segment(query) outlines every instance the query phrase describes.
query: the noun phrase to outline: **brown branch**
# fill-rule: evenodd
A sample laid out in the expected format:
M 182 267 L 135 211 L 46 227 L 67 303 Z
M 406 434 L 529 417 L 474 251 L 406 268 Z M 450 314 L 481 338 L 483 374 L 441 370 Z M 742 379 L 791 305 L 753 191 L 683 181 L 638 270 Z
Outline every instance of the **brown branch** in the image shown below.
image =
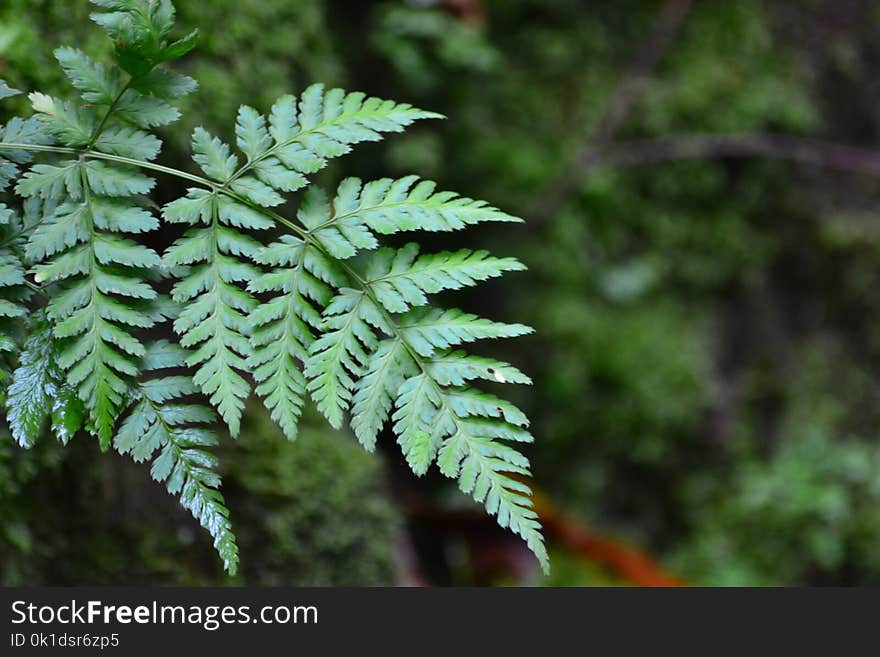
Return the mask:
M 517 476 L 513 477 L 531 485 L 534 507 L 544 527 L 548 540 L 563 547 L 571 554 L 585 561 L 600 565 L 629 584 L 646 587 L 669 587 L 687 585 L 682 579 L 667 571 L 650 553 L 589 528 L 577 519 L 562 512 L 547 495 L 537 489 L 533 481 Z M 451 510 L 435 506 L 416 496 L 398 497 L 399 502 L 409 517 L 428 522 L 445 533 L 454 533 L 464 537 L 468 542 L 475 571 L 501 570 L 522 578 L 536 566 L 520 539 L 501 530 L 490 516 L 468 509 Z
M 483 0 L 440 0 L 439 6 L 452 14 L 464 22 L 477 23 L 483 23 L 486 17 L 486 12 Z
M 809 138 L 775 133 L 739 133 L 735 134 L 707 134 L 679 135 L 631 141 L 614 144 L 604 150 L 594 150 L 584 153 L 577 164 L 576 170 L 581 176 L 597 168 L 640 166 L 675 160 L 709 158 L 762 157 L 795 161 L 806 164 L 859 173 L 880 176 L 880 151 L 851 146 Z
M 645 42 L 638 52 L 609 98 L 601 116 L 587 140 L 586 150 L 601 148 L 612 141 L 617 132 L 622 126 L 645 91 L 648 81 L 677 34 L 690 8 L 691 0 L 668 0 L 657 17 Z
M 574 159 L 577 163 L 594 151 L 601 150 L 611 143 L 619 130 L 628 118 L 644 92 L 648 81 L 678 33 L 691 7 L 691 0 L 667 0 L 657 17 L 648 36 L 609 97 L 600 117 L 587 139 L 584 147 Z M 553 215 L 576 186 L 578 179 L 577 172 L 573 166 L 548 192 L 543 195 L 531 214 L 541 213 Z
M 644 587 L 675 587 L 686 585 L 683 580 L 668 572 L 648 553 L 618 540 L 598 533 L 585 526 L 577 520 L 561 512 L 546 495 L 533 488 L 533 503 L 548 536 L 574 553 L 588 560 L 606 567 L 631 584 Z

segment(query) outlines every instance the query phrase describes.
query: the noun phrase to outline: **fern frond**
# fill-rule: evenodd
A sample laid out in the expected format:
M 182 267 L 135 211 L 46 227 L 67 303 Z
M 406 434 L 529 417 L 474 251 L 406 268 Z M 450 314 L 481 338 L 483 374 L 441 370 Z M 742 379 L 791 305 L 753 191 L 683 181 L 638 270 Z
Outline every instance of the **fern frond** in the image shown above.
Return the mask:
M 63 373 L 57 363 L 52 328 L 43 314 L 39 312 L 30 323 L 29 336 L 19 356 L 19 366 L 14 370 L 7 394 L 7 420 L 14 439 L 24 448 L 33 447 L 47 419 L 51 421 L 52 432 L 65 445 L 81 426 L 83 417 L 82 404 L 65 382 Z
M 16 188 L 19 195 L 50 200 L 58 206 L 46 214 L 28 242 L 27 255 L 34 263 L 35 281 L 55 287 L 46 312 L 54 327 L 54 336 L 62 341 L 58 361 L 89 412 L 89 428 L 98 435 L 102 449 L 109 447 L 115 424 L 145 348 L 134 332 L 153 326 L 157 315 L 148 305 L 157 296 L 146 279 L 160 261 L 156 252 L 122 235 L 152 232 L 159 224 L 143 207 L 155 181 L 127 166 L 82 157 L 55 165 L 36 165 L 20 180 Z M 113 11 L 93 16 L 117 41 L 117 66 L 100 64 L 73 48 L 58 48 L 55 55 L 73 86 L 82 93 L 82 101 L 61 100 L 34 92 L 29 96 L 44 129 L 65 146 L 143 161 L 157 157 L 162 142 L 139 127 L 160 124 L 177 116 L 160 97 L 133 89 L 134 82 L 154 71 L 173 47 L 165 41 L 175 13 L 170 2 L 95 3 Z M 154 113 L 144 121 L 132 120 L 132 112 L 138 113 L 150 106 Z
M 457 352 L 444 352 L 435 356 L 417 353 L 401 326 L 391 326 L 393 337 L 382 341 L 370 356 L 366 374 L 357 382 L 352 425 L 362 443 L 370 449 L 386 419 L 393 399 L 396 409 L 392 416 L 394 430 L 408 463 L 417 475 L 424 474 L 436 458 L 443 474 L 458 479 L 461 489 L 483 503 L 500 524 L 523 537 L 546 571 L 548 562 L 538 519 L 531 505 L 528 486 L 510 476 L 529 476 L 528 460 L 521 454 L 500 441 L 530 442 L 533 438 L 525 429 L 529 422 L 520 410 L 505 400 L 457 383 L 474 378 L 528 382 L 527 378 L 505 364 Z M 425 314 L 428 321 L 438 313 Z
M 471 494 L 474 499 L 485 504 L 487 511 L 496 516 L 499 524 L 521 536 L 538 559 L 545 571 L 549 569 L 549 560 L 540 530 L 540 523 L 529 498 L 530 488 L 517 479 L 511 478 L 510 474 L 529 476 L 528 462 L 520 453 L 496 440 L 504 430 L 491 428 L 481 431 L 481 424 L 465 423 L 458 420 L 456 431 L 445 440 L 439 450 L 438 463 L 441 470 L 447 477 L 458 478 L 461 491 Z
M 252 355 L 250 314 L 259 304 L 239 283 L 250 283 L 262 273 L 251 262 L 262 245 L 237 228 L 257 230 L 273 227 L 273 222 L 253 209 L 217 192 L 191 189 L 186 196 L 164 206 L 163 215 L 167 221 L 207 226 L 191 228 L 167 250 L 163 257 L 163 266 L 170 270 L 183 266 L 189 268 L 172 289 L 172 299 L 179 304 L 186 304 L 173 324 L 176 332 L 181 335 L 181 345 L 196 349 L 188 358 L 188 364 L 197 368 L 194 379 L 218 410 L 234 436 L 239 432 L 241 414 L 251 386 L 240 373 L 248 370 L 247 359 Z M 228 146 L 202 129 L 197 129 L 193 135 L 194 159 L 208 176 L 218 180 L 228 179 L 236 169 L 237 159 Z
M 181 345 L 195 350 L 187 357 L 187 364 L 197 368 L 194 379 L 218 410 L 234 436 L 238 434 L 244 402 L 250 392 L 250 386 L 239 372 L 246 371 L 246 360 L 251 353 L 248 315 L 257 305 L 256 300 L 236 283 L 254 280 L 260 273 L 254 266 L 240 260 L 239 255 L 253 256 L 260 247 L 259 243 L 233 229 L 227 213 L 229 201 L 213 196 L 208 199 L 210 221 L 207 227 L 190 229 L 166 251 L 161 262 L 167 270 L 188 265 L 188 273 L 177 282 L 172 291 L 172 299 L 179 304 L 185 304 L 174 323 L 174 329 L 181 336 Z M 195 212 L 177 217 L 198 225 L 205 217 L 199 207 Z M 177 210 L 165 207 L 165 217 Z
M 259 152 L 255 151 L 250 159 L 252 163 L 272 157 L 289 169 L 302 174 L 311 174 L 324 167 L 327 160 L 348 153 L 351 146 L 366 141 L 379 141 L 382 133 L 399 132 L 418 119 L 444 118 L 436 113 L 423 111 L 406 104 L 366 96 L 359 92 L 348 93 L 340 89 L 325 90 L 323 85 L 317 83 L 307 88 L 298 99 L 290 94 L 281 98 L 272 106 L 267 128 L 275 144 Z
M 356 381 L 369 361 L 369 356 L 378 346 L 377 330 L 387 333 L 392 332 L 380 309 L 365 292 L 344 287 L 324 310 L 323 334 L 311 346 L 305 373 L 309 381 L 308 388 L 319 409 L 334 427 L 338 428 L 342 425 L 343 415 L 350 405 Z
M 251 342 L 254 351 L 247 363 L 257 383 L 256 391 L 290 440 L 296 439 L 298 421 L 302 410 L 306 388 L 306 379 L 302 372 L 317 330 L 321 328 L 321 311 L 333 295 L 333 289 L 341 287 L 346 279 L 339 268 L 312 245 L 288 234 L 257 253 L 255 260 L 261 265 L 273 267 L 271 272 L 263 274 L 249 283 L 248 288 L 253 294 L 276 293 L 272 298 L 255 309 L 250 315 L 253 331 Z
M 324 310 L 323 334 L 313 342 L 305 372 L 309 382 L 308 387 L 319 408 L 335 427 L 351 405 L 351 425 L 362 445 L 372 451 L 379 432 L 391 415 L 393 429 L 411 469 L 421 476 L 437 458 L 442 473 L 459 480 L 460 488 L 486 507 L 499 523 L 523 537 L 545 570 L 548 566 L 547 555 L 527 486 L 511 476 L 529 476 L 528 460 L 504 441 L 530 442 L 527 417 L 508 401 L 465 385 L 467 381 L 479 378 L 501 382 L 529 382 L 528 378 L 508 364 L 448 349 L 453 346 L 486 338 L 514 337 L 532 331 L 528 326 L 493 322 L 455 309 L 410 308 L 428 303 L 425 295 L 466 285 L 522 267 L 516 260 L 491 258 L 483 252 L 466 251 L 417 257 L 418 248 L 411 244 L 399 250 L 383 249 L 370 256 L 359 289 L 343 288 Z
M 409 464 L 416 474 L 423 474 L 436 458 L 443 474 L 459 480 L 460 488 L 484 504 L 489 512 L 497 517 L 499 524 L 522 536 L 546 570 L 548 561 L 536 514 L 531 507 L 528 487 L 509 475 L 529 476 L 528 460 L 517 451 L 498 440 L 530 442 L 532 438 L 525 429 L 529 423 L 524 414 L 509 402 L 470 387 L 449 385 L 465 377 L 460 368 L 471 359 L 485 368 L 488 361 L 494 374 L 502 368 L 493 361 L 470 357 L 458 352 L 452 359 L 448 353 L 438 355 L 436 363 L 432 357 L 418 358 L 421 371 L 407 379 L 398 389 L 393 427 Z M 450 361 L 456 374 L 449 377 Z M 401 331 L 399 341 L 406 341 Z M 511 377 L 522 378 L 512 371 Z M 467 371 L 468 378 L 477 378 Z
M 411 107 L 333 90 L 325 95 L 320 84 L 306 90 L 298 103 L 292 95 L 277 101 L 268 120 L 248 105 L 240 109 L 236 123 L 236 142 L 247 161 L 242 167 L 228 145 L 199 128 L 193 136 L 194 158 L 207 176 L 255 206 L 271 208 L 284 202 L 278 191 L 291 192 L 307 184 L 304 175 L 325 166 L 327 158 L 347 152 L 349 146 L 362 141 L 379 139 L 381 132 L 398 131 L 416 119 L 436 116 Z M 261 329 L 253 341 L 259 350 L 251 359 L 263 398 L 290 438 L 296 435 L 296 425 L 302 406 L 304 379 L 296 363 L 306 359 L 313 337 L 303 316 L 313 315 L 307 292 L 296 291 L 268 305 L 254 316 Z M 335 258 L 349 258 L 360 249 L 373 249 L 379 244 L 368 230 L 354 222 L 332 221 L 330 202 L 318 187 L 309 188 L 297 216 L 324 252 Z M 166 207 L 165 218 L 171 221 L 202 220 L 206 215 L 206 208 L 218 194 L 191 190 L 187 197 Z M 328 387 L 316 384 L 313 390 L 336 427 L 342 423 L 341 413 L 330 409 L 346 407 L 344 388 L 333 387 L 332 381 L 344 375 L 344 357 L 326 381 Z M 232 395 L 224 394 L 216 401 L 226 407 L 221 412 L 235 434 L 241 406 L 241 399 L 249 390 L 243 385 L 235 385 Z M 294 286 L 309 285 L 314 301 L 325 305 L 329 292 L 314 283 L 321 281 L 300 262 L 293 265 Z M 251 210 L 232 214 L 243 219 L 239 226 L 253 229 L 268 228 L 275 223 Z M 193 262 L 209 237 L 203 233 L 200 241 L 193 240 L 173 246 Z M 237 375 L 227 364 L 230 359 L 213 354 L 209 354 L 203 367 L 215 364 L 218 372 L 227 373 L 238 384 Z M 265 341 L 283 326 L 282 333 L 292 337 L 286 350 Z M 269 278 L 250 285 L 252 290 L 281 291 L 265 286 Z M 165 264 L 189 264 L 173 256 Z M 204 390 L 213 397 L 223 389 Z M 243 248 L 241 254 L 253 258 L 253 252 Z M 236 317 L 226 323 L 244 326 Z M 310 248 L 305 247 L 300 255 L 304 259 Z M 248 358 L 249 354 L 240 351 L 235 355 Z M 241 329 L 232 341 L 245 334 Z
M 226 570 L 234 576 L 239 562 L 238 549 L 220 487 L 220 478 L 214 471 L 218 460 L 205 449 L 217 445 L 217 437 L 208 426 L 216 420 L 213 411 L 205 406 L 180 400 L 198 392 L 190 377 L 166 374 L 140 383 L 136 388 L 132 405 L 114 440 L 114 447 L 120 454 L 129 454 L 137 462 L 154 459 L 150 473 L 156 481 L 165 482 L 169 493 L 180 496 L 180 501 L 213 537 L 215 548 L 223 560 Z M 143 361 L 143 371 L 150 373 L 185 366 L 186 352 L 165 340 L 149 345 Z
M 398 339 L 387 339 L 382 341 L 371 356 L 365 374 L 356 382 L 352 403 L 352 411 L 351 426 L 360 443 L 369 451 L 373 451 L 379 433 L 389 417 L 390 411 L 404 381 L 417 372 L 417 366 L 403 342 Z
M 341 183 L 334 201 L 335 220 L 365 226 L 377 233 L 386 235 L 404 231 L 422 230 L 435 232 L 459 230 L 469 225 L 486 222 L 522 222 L 518 218 L 503 212 L 483 201 L 476 201 L 448 191 L 437 192 L 435 182 L 425 180 L 419 181 L 418 176 L 409 176 L 396 180 L 385 178 L 364 184 L 358 178 L 348 178 Z
M 139 298 L 155 296 L 143 291 L 148 285 L 139 271 L 159 265 L 158 255 L 150 249 L 113 233 L 151 230 L 156 227 L 153 218 L 135 206 L 120 216 L 107 212 L 107 204 L 122 203 L 120 198 L 104 199 L 91 187 L 85 164 L 70 165 L 80 176 L 78 203 L 64 202 L 34 231 L 28 244 L 28 255 L 38 261 L 52 258 L 48 263 L 35 265 L 35 281 L 49 283 L 63 282 L 60 293 L 49 302 L 48 315 L 54 324 L 54 336 L 66 342 L 57 362 L 67 371 L 68 382 L 75 387 L 90 413 L 91 425 L 101 441 L 102 448 L 109 446 L 115 422 L 128 387 L 127 377 L 137 376 L 136 359 L 143 356 L 143 345 L 130 331 L 152 326 L 153 322 L 143 310 L 123 300 L 130 299 L 133 290 L 140 290 Z M 19 191 L 52 199 L 57 190 L 54 182 L 41 182 L 33 175 L 30 179 L 32 186 Z M 106 281 L 121 278 L 131 280 L 127 286 L 107 286 Z M 122 226 L 114 220 L 119 216 L 125 217 Z M 67 195 L 60 193 L 56 200 L 63 200 Z
M 524 428 L 529 422 L 518 408 L 499 398 L 468 387 L 445 387 L 432 376 L 431 360 L 427 360 L 420 373 L 407 379 L 399 388 L 393 427 L 408 462 L 416 474 L 423 474 L 435 459 L 445 476 L 458 479 L 462 491 L 471 494 L 476 501 L 484 503 L 489 513 L 495 515 L 500 525 L 520 535 L 535 554 L 546 571 L 549 564 L 537 516 L 532 507 L 527 486 L 509 475 L 530 476 L 528 460 L 516 450 L 499 441 L 531 442 L 532 438 Z
M 402 335 L 413 348 L 422 356 L 430 356 L 437 350 L 444 350 L 450 347 L 482 339 L 492 339 L 516 337 L 529 334 L 534 331 L 530 327 L 520 324 L 509 324 L 496 322 L 454 309 L 421 308 L 410 311 L 402 317 L 399 324 Z
M 434 463 L 507 527 L 523 537 L 546 569 L 547 557 L 527 485 L 528 460 L 510 444 L 531 441 L 526 415 L 510 402 L 472 387 L 473 382 L 530 383 L 530 379 L 508 363 L 467 353 L 457 347 L 480 339 L 522 336 L 532 329 L 432 306 L 432 295 L 471 286 L 525 267 L 516 260 L 469 249 L 422 254 L 414 243 L 396 249 L 380 247 L 380 236 L 406 231 L 454 231 L 477 223 L 521 221 L 486 203 L 442 191 L 415 176 L 369 182 L 347 177 L 330 197 L 307 179 L 356 144 L 401 131 L 416 120 L 441 117 L 406 105 L 314 84 L 298 96 L 282 96 L 266 115 L 242 105 L 235 120 L 235 148 L 199 127 L 192 133 L 193 154 L 200 176 L 155 164 L 162 142 L 149 130 L 175 121 L 180 114 L 170 101 L 194 90 L 195 81 L 162 65 L 194 47 L 196 32 L 173 42 L 174 7 L 170 0 L 91 0 L 98 10 L 91 16 L 115 42 L 115 61 L 99 63 L 75 48 L 59 48 L 54 55 L 79 96 L 70 100 L 32 92 L 33 119 L 11 119 L 0 131 L 0 193 L 16 180 L 15 192 L 25 200 L 22 221 L 9 205 L 0 206 L 0 350 L 15 354 L 26 335 L 8 393 L 9 422 L 18 443 L 31 446 L 48 417 L 63 442 L 84 422 L 104 450 L 110 445 L 139 461 L 153 459 L 152 472 L 209 531 L 228 571 L 235 571 L 239 556 L 208 447 L 216 445 L 214 408 L 236 437 L 251 383 L 288 438 L 294 440 L 307 393 L 334 427 L 341 427 L 346 413 L 361 445 L 372 451 L 384 426 L 389 425 L 414 473 L 422 476 Z M 164 205 L 161 220 L 186 227 L 161 257 L 145 245 L 160 226 L 148 196 L 156 182 L 143 172 L 171 173 L 194 184 L 183 196 Z M 146 343 L 147 330 L 170 319 L 180 344 Z M 294 221 L 277 213 L 290 193 L 307 187 Z M 266 246 L 254 236 L 281 225 L 291 230 Z M 170 298 L 157 293 L 155 285 L 164 275 L 174 280 Z M 46 299 L 45 310 L 31 314 L 30 289 Z M 0 383 L 5 385 L 13 355 L 0 362 Z M 19 94 L 0 80 L 0 99 Z M 32 153 L 43 151 L 51 160 L 32 165 Z M 204 393 L 213 408 L 188 400 Z
M 474 285 L 481 281 L 500 276 L 506 271 L 519 271 L 526 268 L 514 258 L 494 258 L 485 251 L 474 251 L 467 249 L 456 252 L 444 252 L 419 256 L 419 246 L 413 242 L 398 250 L 383 248 L 371 257 L 366 275 L 368 283 L 380 302 L 389 312 L 400 313 L 428 303 L 427 295 Z

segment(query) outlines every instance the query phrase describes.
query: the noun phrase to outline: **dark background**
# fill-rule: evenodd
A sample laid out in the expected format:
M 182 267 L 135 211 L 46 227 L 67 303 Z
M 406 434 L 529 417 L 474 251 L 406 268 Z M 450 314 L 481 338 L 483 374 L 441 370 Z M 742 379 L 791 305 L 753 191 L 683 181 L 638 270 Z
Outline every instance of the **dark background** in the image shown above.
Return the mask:
M 486 349 L 525 368 L 536 384 L 514 394 L 533 420 L 537 503 L 546 523 L 554 574 L 543 578 L 523 547 L 440 477 L 412 478 L 389 434 L 379 455 L 365 455 L 349 434 L 334 432 L 312 414 L 298 443 L 288 444 L 254 402 L 241 438 L 222 449 L 224 490 L 242 546 L 242 573 L 231 583 L 260 585 L 467 584 L 876 584 L 880 581 L 880 453 L 878 449 L 880 317 L 880 184 L 880 3 L 867 0 L 692 1 L 671 0 L 423 0 L 376 2 L 333 0 L 178 0 L 179 30 L 201 28 L 201 45 L 179 65 L 202 85 L 184 104 L 184 119 L 165 133 L 165 163 L 189 168 L 188 135 L 197 123 L 228 138 L 240 102 L 265 111 L 276 97 L 320 81 L 446 113 L 448 122 L 426 122 L 381 144 L 364 145 L 317 177 L 327 187 L 349 174 L 367 179 L 416 173 L 527 219 L 527 224 L 474 229 L 454 242 L 519 257 L 531 267 L 455 300 L 496 319 L 531 323 L 537 334 Z M 9 584 L 227 583 L 205 534 L 140 467 L 114 455 L 99 455 L 96 442 L 80 435 L 67 450 L 47 439 L 29 453 L 0 437 L 0 583 Z M 86 0 L 4 0 L 0 6 L 0 75 L 15 87 L 69 95 L 50 52 L 58 45 L 76 45 L 97 56 L 109 50 L 101 31 L 89 24 Z M 175 180 L 162 180 L 157 201 L 182 193 Z M 436 250 L 453 242 L 427 237 L 423 245 Z

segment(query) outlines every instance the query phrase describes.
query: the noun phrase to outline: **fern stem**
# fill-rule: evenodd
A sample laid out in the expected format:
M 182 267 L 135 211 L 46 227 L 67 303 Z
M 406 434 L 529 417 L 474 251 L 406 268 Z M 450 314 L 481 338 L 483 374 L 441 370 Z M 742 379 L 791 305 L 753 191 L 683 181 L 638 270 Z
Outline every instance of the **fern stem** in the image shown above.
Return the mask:
M 96 142 L 101 135 L 103 130 L 116 108 L 123 95 L 130 87 L 135 78 L 130 76 L 129 79 L 113 99 L 99 123 L 94 130 L 88 142 L 83 149 L 89 153 L 93 148 Z
M 295 223 L 279 214 L 261 206 L 226 188 L 221 184 L 203 177 L 180 170 L 141 160 L 112 155 L 96 151 L 84 151 L 80 149 L 66 147 L 0 142 L 0 151 L 7 150 L 18 150 L 62 154 L 103 160 L 150 170 L 186 180 L 210 189 L 213 193 L 221 193 L 241 203 L 270 217 L 277 222 L 289 228 L 302 238 L 306 237 L 308 233 Z
M 0 142 L 0 151 L 7 150 L 16 150 L 62 154 L 103 160 L 151 170 L 187 180 L 214 190 L 218 190 L 220 186 L 215 182 L 197 175 L 146 161 L 108 154 L 97 151 L 84 151 L 77 148 Z
M 24 284 L 30 289 L 34 292 L 43 296 L 46 296 L 46 291 L 41 287 L 26 279 L 24 279 Z
M 299 141 L 306 135 L 313 134 L 319 132 L 318 127 L 302 130 L 293 137 L 283 142 L 277 143 L 272 146 L 255 158 L 246 162 L 222 185 L 224 189 L 231 184 L 250 171 L 258 163 L 275 155 L 278 151 Z

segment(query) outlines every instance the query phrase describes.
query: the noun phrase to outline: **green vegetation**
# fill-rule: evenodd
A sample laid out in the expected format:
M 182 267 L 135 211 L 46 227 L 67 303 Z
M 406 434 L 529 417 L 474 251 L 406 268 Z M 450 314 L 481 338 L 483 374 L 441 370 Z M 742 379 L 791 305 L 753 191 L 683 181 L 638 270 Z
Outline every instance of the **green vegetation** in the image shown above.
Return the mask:
M 595 532 L 626 541 L 650 553 L 658 565 L 687 581 L 706 584 L 860 584 L 877 582 L 880 511 L 877 489 L 878 238 L 876 172 L 862 160 L 800 157 L 789 142 L 766 141 L 772 135 L 865 146 L 876 142 L 874 8 L 871 3 L 785 2 L 692 3 L 604 145 L 609 103 L 646 47 L 665 7 L 687 2 L 543 0 L 330 1 L 218 0 L 179 6 L 179 36 L 200 27 L 200 42 L 174 69 L 200 81 L 199 90 L 175 101 L 181 120 L 153 131 L 163 140 L 162 162 L 200 177 L 211 177 L 190 163 L 191 137 L 197 126 L 232 143 L 232 120 L 243 100 L 265 115 L 283 94 L 302 94 L 315 80 L 442 112 L 450 121 L 419 121 L 381 145 L 365 143 L 308 178 L 334 198 L 345 177 L 403 179 L 412 172 L 526 219 L 525 224 L 489 223 L 469 227 L 465 244 L 514 258 L 530 270 L 447 293 L 466 313 L 522 320 L 535 334 L 488 344 L 485 355 L 528 371 L 533 387 L 495 386 L 531 417 L 533 481 L 563 511 Z M 306 399 L 297 442 L 289 445 L 264 413 L 290 429 L 298 406 L 272 404 L 273 382 L 262 392 L 269 409 L 233 390 L 224 409 L 244 408 L 239 440 L 221 439 L 217 456 L 243 559 L 238 581 L 274 583 L 389 583 L 417 575 L 434 583 L 541 582 L 572 584 L 621 582 L 622 577 L 547 534 L 555 570 L 548 581 L 521 563 L 521 549 L 464 514 L 474 509 L 439 475 L 410 482 L 391 419 L 377 434 L 378 414 L 357 415 L 359 392 L 331 376 L 319 389 L 331 419 L 353 405 L 358 421 L 336 433 L 315 417 Z M 0 569 L 6 581 L 219 581 L 209 546 L 185 516 L 138 513 L 159 494 L 142 469 L 113 454 L 98 458 L 94 444 L 80 434 L 65 449 L 43 438 L 28 452 L 0 439 Z M 78 48 L 102 63 L 112 56 L 112 45 L 88 22 L 88 2 L 9 0 L 0 7 L 0 76 L 16 88 L 71 99 L 69 85 L 50 52 L 55 45 Z M 400 255 L 412 273 L 427 253 L 456 252 L 463 263 L 478 257 L 444 232 L 419 235 L 420 250 Z M 670 154 L 668 143 L 709 135 L 729 136 L 726 148 L 701 148 L 701 158 Z M 151 196 L 160 206 L 185 196 L 192 184 L 158 174 Z M 28 102 L 18 95 L 1 101 L 4 113 L 28 116 Z M 143 242 L 159 254 L 184 233 L 175 231 Z M 70 516 L 107 518 L 89 530 L 64 524 Z M 405 234 L 382 242 L 399 253 L 412 238 Z M 353 478 L 331 476 L 344 463 L 359 464 Z M 253 232 L 266 244 L 281 239 L 275 228 Z M 337 303 L 343 323 L 360 296 Z M 11 269 L 4 290 L 24 292 Z M 280 358 L 269 339 L 259 347 L 270 360 Z M 358 439 L 378 450 L 372 457 L 356 449 Z M 132 573 L 127 553 L 138 554 L 140 572 Z M 394 354 L 394 344 L 382 341 L 376 354 Z M 418 467 L 418 440 L 406 452 Z M 26 336 L 16 328 L 10 337 L 22 347 Z M 120 529 L 132 517 L 143 517 L 141 525 Z M 355 200 L 355 181 L 340 190 Z M 385 254 L 373 263 L 382 278 Z M 322 198 L 309 200 L 318 217 Z M 319 349 L 315 363 L 334 355 Z

